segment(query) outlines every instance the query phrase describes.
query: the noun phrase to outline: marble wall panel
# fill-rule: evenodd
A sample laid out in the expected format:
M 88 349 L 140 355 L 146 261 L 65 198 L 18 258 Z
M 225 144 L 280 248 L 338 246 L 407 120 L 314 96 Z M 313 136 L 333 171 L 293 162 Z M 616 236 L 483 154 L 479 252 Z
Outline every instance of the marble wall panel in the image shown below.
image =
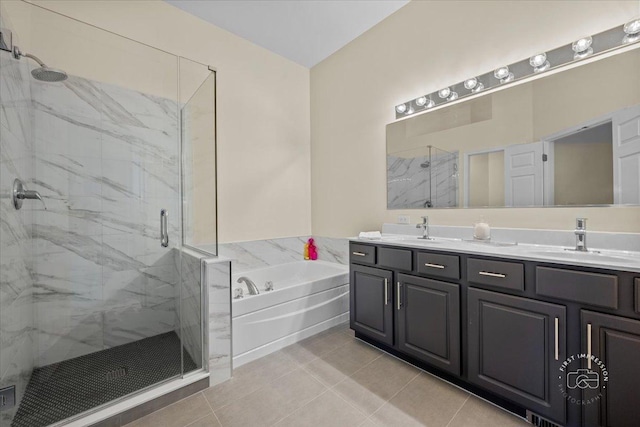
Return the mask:
M 0 52 L 0 271 L 0 388 L 15 385 L 17 403 L 21 400 L 33 367 L 33 324 L 33 254 L 31 237 L 35 205 L 26 200 L 21 210 L 15 210 L 10 196 L 14 179 L 20 178 L 28 188 L 34 181 L 32 116 L 29 70 L 25 61 L 18 61 L 6 52 Z M 15 414 L 15 409 L 0 412 L 0 424 L 9 423 Z M 4 27 L 1 16 L 0 26 Z
M 221 256 L 232 259 L 234 263 L 234 272 L 238 273 L 264 267 L 303 260 L 304 245 L 310 236 L 295 237 L 219 244 L 219 252 Z M 318 252 L 319 259 L 342 264 L 348 264 L 348 243 L 347 239 L 338 238 L 314 237 Z
M 37 359 L 36 364 L 40 366 L 176 329 L 178 304 L 175 297 L 179 276 L 179 266 L 171 249 L 179 240 L 178 112 L 175 102 L 120 87 L 71 76 L 65 82 L 54 84 L 31 81 L 35 143 L 35 187 L 45 199 L 48 209 L 36 211 L 33 236 L 36 243 L 35 290 Z M 170 249 L 159 246 L 160 209 L 169 210 Z

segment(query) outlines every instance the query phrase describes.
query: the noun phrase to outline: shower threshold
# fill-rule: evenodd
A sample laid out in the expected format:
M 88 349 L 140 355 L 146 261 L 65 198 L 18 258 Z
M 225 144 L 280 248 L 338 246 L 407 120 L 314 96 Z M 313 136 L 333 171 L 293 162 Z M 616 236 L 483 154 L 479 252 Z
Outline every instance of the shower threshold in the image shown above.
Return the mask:
M 183 374 L 181 355 L 184 359 L 184 373 L 197 369 L 196 364 L 184 348 L 175 332 L 169 332 L 127 344 L 96 352 L 83 356 L 35 369 L 32 374 L 20 405 L 11 425 L 13 427 L 43 427 L 60 421 L 171 378 Z

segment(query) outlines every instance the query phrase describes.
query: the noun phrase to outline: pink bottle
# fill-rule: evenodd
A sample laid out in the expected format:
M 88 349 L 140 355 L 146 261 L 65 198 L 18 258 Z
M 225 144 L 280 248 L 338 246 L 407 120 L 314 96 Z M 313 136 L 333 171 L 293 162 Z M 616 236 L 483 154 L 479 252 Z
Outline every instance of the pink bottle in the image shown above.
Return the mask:
M 314 243 L 314 239 L 313 238 L 309 238 L 308 243 L 309 259 L 312 260 L 317 260 L 318 258 L 317 249 Z

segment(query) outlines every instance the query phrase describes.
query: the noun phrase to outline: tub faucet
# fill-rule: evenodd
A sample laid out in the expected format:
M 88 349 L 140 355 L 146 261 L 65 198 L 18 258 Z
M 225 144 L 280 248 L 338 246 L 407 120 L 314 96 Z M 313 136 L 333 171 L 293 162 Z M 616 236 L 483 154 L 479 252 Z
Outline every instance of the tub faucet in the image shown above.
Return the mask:
M 588 252 L 586 237 L 587 237 L 586 226 L 586 218 L 576 218 L 576 227 L 574 232 L 576 237 L 576 244 L 575 251 L 584 252 Z
M 241 277 L 237 279 L 237 283 L 241 283 L 243 282 L 247 285 L 248 293 L 251 295 L 256 295 L 260 293 L 258 288 L 253 281 L 252 281 L 248 278 L 244 276 Z

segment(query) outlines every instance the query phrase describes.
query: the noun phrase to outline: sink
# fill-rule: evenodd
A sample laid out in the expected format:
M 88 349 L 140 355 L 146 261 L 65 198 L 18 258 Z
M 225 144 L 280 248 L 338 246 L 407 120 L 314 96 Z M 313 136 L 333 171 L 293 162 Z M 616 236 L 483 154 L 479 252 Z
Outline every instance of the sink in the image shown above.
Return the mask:
M 497 241 L 487 240 L 465 239 L 464 242 L 486 245 L 498 247 L 506 247 L 515 246 L 519 244 L 516 242 Z
M 635 261 L 640 262 L 640 258 L 631 256 L 602 254 L 598 252 L 581 252 L 565 250 L 547 250 L 543 251 L 530 251 L 533 254 L 563 259 L 569 259 L 569 260 L 603 262 L 624 262 Z

